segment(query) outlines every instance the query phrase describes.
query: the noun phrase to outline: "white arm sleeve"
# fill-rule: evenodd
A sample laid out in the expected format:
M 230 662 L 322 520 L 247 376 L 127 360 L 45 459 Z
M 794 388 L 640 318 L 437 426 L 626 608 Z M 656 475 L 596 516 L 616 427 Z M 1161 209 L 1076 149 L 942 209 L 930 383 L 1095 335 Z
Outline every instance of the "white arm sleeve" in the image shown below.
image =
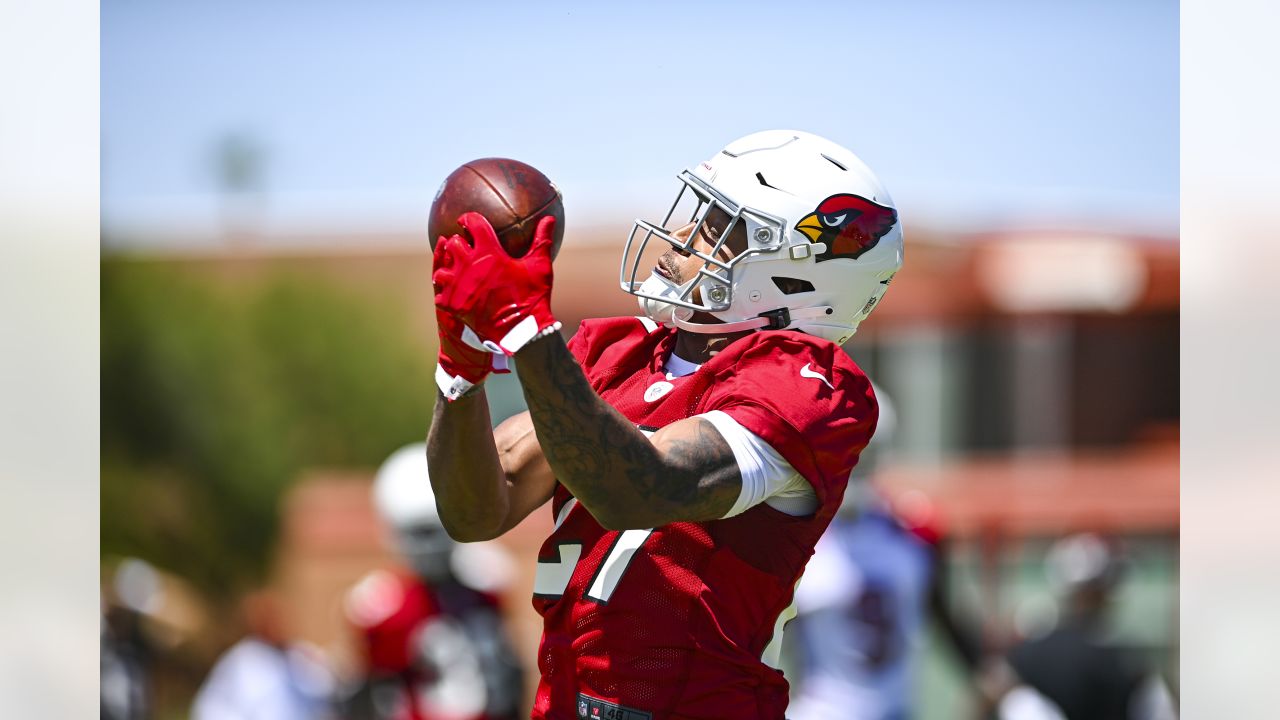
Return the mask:
M 727 414 L 719 410 L 697 415 L 714 425 L 732 449 L 742 477 L 742 487 L 739 498 L 724 517 L 733 517 L 762 502 L 784 513 L 795 516 L 807 515 L 816 511 L 819 503 L 812 487 L 778 452 L 762 439 L 748 430 Z

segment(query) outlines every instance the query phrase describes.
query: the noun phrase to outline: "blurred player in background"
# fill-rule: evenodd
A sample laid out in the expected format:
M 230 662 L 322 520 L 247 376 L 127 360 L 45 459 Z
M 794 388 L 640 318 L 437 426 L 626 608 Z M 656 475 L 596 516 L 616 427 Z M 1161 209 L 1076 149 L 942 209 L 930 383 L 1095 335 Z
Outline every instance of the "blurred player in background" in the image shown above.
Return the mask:
M 100 716 L 103 720 L 142 720 L 149 716 L 149 681 L 144 668 L 142 649 L 126 635 L 122 637 L 121 628 L 119 622 L 110 622 L 104 610 L 101 620 L 100 635 Z
M 678 176 L 681 191 L 664 221 L 637 221 L 623 255 L 621 288 L 637 297 L 644 316 L 585 321 L 567 345 L 550 308 L 552 220 L 542 219 L 532 249 L 519 260 L 507 256 L 488 221 L 472 212 L 460 218 L 470 237 L 443 238 L 437 243 L 433 278 L 441 346 L 441 393 L 428 441 L 431 478 L 445 525 L 460 541 L 500 536 L 549 499 L 555 528 L 541 550 L 533 602 L 544 620 L 534 718 L 637 720 L 784 718 L 789 686 L 778 668 L 782 626 L 793 614 L 793 590 L 817 541 L 840 505 L 850 472 L 875 429 L 878 407 L 868 379 L 840 347 L 878 303 L 902 262 L 902 232 L 892 200 L 873 174 L 851 151 L 822 138 L 797 131 L 766 131 L 741 138 Z M 491 431 L 481 384 L 493 362 L 464 340 L 468 332 L 512 357 L 530 409 Z M 457 377 L 464 377 L 473 389 L 458 398 Z
M 334 685 L 332 676 L 317 653 L 307 646 L 290 643 L 286 638 L 283 619 L 284 610 L 277 595 L 269 589 L 261 589 L 245 595 L 240 606 L 249 633 L 220 657 L 198 692 L 193 705 L 191 716 L 193 720 L 327 720 L 334 718 L 332 703 Z
M 463 559 L 441 524 L 428 481 L 425 445 L 418 443 L 399 449 L 384 462 L 375 479 L 374 498 L 377 511 L 394 535 L 393 545 L 409 569 L 398 571 L 379 570 L 370 574 L 350 591 L 346 605 L 348 619 L 360 633 L 366 673 L 353 697 L 346 704 L 348 717 L 376 720 L 508 720 L 518 716 L 523 693 L 522 674 L 502 627 L 498 598 L 490 593 L 502 579 L 493 579 L 505 558 L 478 551 Z M 460 574 L 485 589 L 472 588 L 459 579 Z
M 110 583 L 103 589 L 101 599 L 100 654 L 100 717 L 104 720 L 142 720 L 152 716 L 152 681 L 149 675 L 157 654 L 143 627 L 148 613 L 157 603 L 159 580 L 153 567 L 138 558 L 127 558 L 109 573 Z
M 1009 651 L 1003 661 L 989 663 L 983 685 L 1001 720 L 1171 720 L 1176 717 L 1173 700 L 1163 680 L 1136 652 L 1115 642 L 1106 623 L 1108 609 L 1126 566 L 1114 543 L 1094 533 L 1081 533 L 1060 540 L 1049 550 L 1045 568 L 1065 610 L 1057 626 L 1046 634 L 1020 642 Z M 1039 702 L 1026 700 L 1038 696 Z
M 905 720 L 912 717 L 913 668 L 920 660 L 926 621 L 932 616 L 953 648 L 967 673 L 975 672 L 980 653 L 978 639 L 954 618 L 945 596 L 945 549 L 939 524 L 922 496 L 905 517 L 895 512 L 887 498 L 875 487 L 874 471 L 883 464 L 890 448 L 897 418 L 886 395 L 877 389 L 881 418 L 874 437 L 855 470 L 840 510 L 819 542 L 796 593 L 798 616 L 789 627 L 791 666 L 800 671 L 800 681 L 793 681 L 793 701 L 786 714 L 790 720 Z

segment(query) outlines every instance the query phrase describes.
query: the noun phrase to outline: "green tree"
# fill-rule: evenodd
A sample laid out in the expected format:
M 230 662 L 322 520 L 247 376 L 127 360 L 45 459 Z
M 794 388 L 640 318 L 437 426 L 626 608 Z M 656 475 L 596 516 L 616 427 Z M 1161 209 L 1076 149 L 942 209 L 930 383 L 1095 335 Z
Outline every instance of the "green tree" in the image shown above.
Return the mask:
M 228 598 L 242 586 L 261 578 L 271 559 L 280 495 L 302 470 L 317 467 L 374 467 L 397 447 L 424 436 L 433 403 L 430 357 L 406 334 L 405 299 L 392 292 L 374 299 L 343 290 L 331 282 L 295 272 L 277 271 L 251 287 L 231 287 L 197 271 L 170 263 L 108 258 L 102 269 L 102 552 L 137 555 L 188 578 L 215 597 Z

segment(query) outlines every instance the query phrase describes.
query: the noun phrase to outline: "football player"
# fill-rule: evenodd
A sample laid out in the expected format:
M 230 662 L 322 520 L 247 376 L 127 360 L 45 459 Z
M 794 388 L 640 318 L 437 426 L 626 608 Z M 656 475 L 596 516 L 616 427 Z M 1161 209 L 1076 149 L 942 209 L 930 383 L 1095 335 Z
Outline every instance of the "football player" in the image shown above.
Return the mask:
M 736 140 L 702 163 L 679 173 L 680 192 L 663 222 L 636 221 L 623 253 L 620 287 L 637 297 L 644 315 L 585 321 L 566 345 L 551 310 L 551 219 L 541 219 L 532 249 L 519 260 L 506 255 L 484 217 L 470 213 L 459 219 L 470 237 L 440 238 L 435 251 L 433 279 L 442 350 L 437 376 L 441 391 L 428 441 L 430 476 L 445 527 L 461 542 L 498 537 L 550 498 L 555 528 L 540 550 L 533 603 L 545 621 L 533 718 L 643 720 L 784 718 L 789 688 L 777 666 L 783 625 L 793 616 L 793 591 L 816 542 L 841 503 L 848 477 L 877 425 L 877 405 L 869 380 L 841 348 L 879 302 L 903 260 L 902 232 L 893 200 L 856 155 L 827 139 L 796 131 L 765 131 Z M 491 431 L 481 382 L 495 363 L 481 346 L 512 357 L 530 409 Z
M 346 601 L 346 617 L 360 635 L 365 664 L 359 687 L 345 703 L 344 718 L 378 720 L 511 720 L 519 715 L 523 674 L 503 631 L 497 596 L 462 582 L 454 566 L 473 574 L 496 571 L 483 556 L 483 550 L 457 563 L 457 547 L 442 528 L 428 482 L 425 445 L 416 442 L 393 453 L 380 467 L 374 483 L 374 507 L 393 533 L 393 545 L 412 572 L 380 570 L 370 573 L 349 592 Z M 483 577 L 466 577 L 475 585 L 494 585 Z
M 1065 720 L 1173 720 L 1178 716 L 1174 700 L 1162 677 L 1142 653 L 1120 644 L 1107 619 L 1127 563 L 1114 539 L 1084 531 L 1055 541 L 1046 558 L 1046 569 L 1065 611 L 1056 626 L 1040 636 L 1024 639 L 1011 648 L 1004 658 L 987 663 L 983 685 L 988 701 L 996 707 L 1000 720 L 1040 719 L 1029 712 L 1017 712 L 1028 696 L 1037 698 L 1041 706 L 1050 706 Z
M 913 667 L 920 661 L 924 628 L 931 616 L 952 646 L 968 677 L 976 671 L 982 650 L 976 633 L 955 615 L 945 595 L 945 539 L 930 502 L 917 492 L 910 492 L 895 504 L 877 485 L 874 472 L 885 460 L 896 419 L 890 399 L 876 388 L 881 414 L 876 434 L 860 458 L 841 508 L 819 542 L 796 593 L 798 616 L 788 636 L 790 654 L 788 671 L 801 670 L 792 676 L 793 700 L 788 711 L 789 720 L 902 720 L 913 716 Z

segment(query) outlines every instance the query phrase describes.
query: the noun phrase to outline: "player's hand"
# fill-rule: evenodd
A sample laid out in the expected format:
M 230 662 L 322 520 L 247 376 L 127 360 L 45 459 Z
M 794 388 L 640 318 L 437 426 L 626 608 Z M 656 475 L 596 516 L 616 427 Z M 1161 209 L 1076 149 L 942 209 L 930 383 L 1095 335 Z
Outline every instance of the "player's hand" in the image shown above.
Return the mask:
M 455 316 L 437 307 L 437 325 L 439 337 L 438 365 L 435 374 L 437 385 L 448 401 L 452 401 L 481 383 L 491 372 L 510 373 L 506 356 L 494 345 L 487 346 L 475 333 Z
M 551 254 L 555 218 L 546 217 L 539 221 L 530 250 L 521 258 L 512 258 L 501 245 L 490 223 L 481 214 L 470 212 L 460 217 L 459 222 L 473 241 L 474 246 L 458 235 L 440 240 L 435 249 L 433 280 L 437 312 L 449 314 L 472 329 L 483 340 L 492 340 L 506 355 L 513 355 L 531 340 L 557 330 L 561 327 L 551 314 L 550 299 L 553 277 Z

